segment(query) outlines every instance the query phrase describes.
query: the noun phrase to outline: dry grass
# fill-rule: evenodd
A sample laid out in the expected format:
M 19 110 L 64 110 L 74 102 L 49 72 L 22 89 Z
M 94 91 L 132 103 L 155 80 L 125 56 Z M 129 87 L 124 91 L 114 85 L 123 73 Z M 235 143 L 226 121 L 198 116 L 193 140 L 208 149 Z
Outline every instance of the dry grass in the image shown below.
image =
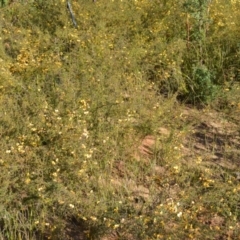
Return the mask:
M 195 1 L 186 1 L 191 5 L 187 7 L 180 2 L 172 1 L 160 4 L 158 0 L 124 1 L 72 1 L 72 7 L 79 27 L 74 29 L 64 1 L 17 1 L 0 9 L 0 165 L 2 173 L 0 177 L 0 239 L 34 239 L 113 239 L 197 239 L 238 239 L 240 234 L 239 181 L 240 134 L 239 39 L 239 7 L 237 2 L 213 1 L 198 15 L 190 11 Z

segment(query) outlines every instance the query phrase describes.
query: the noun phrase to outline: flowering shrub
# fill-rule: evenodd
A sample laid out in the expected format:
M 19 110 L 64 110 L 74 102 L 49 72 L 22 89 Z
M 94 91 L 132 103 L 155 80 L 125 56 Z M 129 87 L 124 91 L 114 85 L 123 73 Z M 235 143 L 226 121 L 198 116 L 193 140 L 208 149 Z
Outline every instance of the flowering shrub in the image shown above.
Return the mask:
M 80 229 L 76 234 L 83 235 L 87 239 L 97 239 L 110 232 L 122 239 L 196 239 L 228 236 L 233 239 L 238 236 L 240 212 L 238 206 L 239 184 L 228 171 L 218 169 L 220 175 L 212 168 L 205 165 L 201 157 L 193 156 L 193 166 L 187 165 L 183 152 L 183 141 L 188 128 L 176 99 L 194 103 L 212 103 L 216 97 L 229 99 L 231 87 L 235 86 L 236 96 L 231 102 L 231 106 L 238 107 L 239 59 L 239 1 L 194 1 L 160 1 L 156 0 L 116 1 L 103 0 L 94 2 L 85 0 L 71 1 L 78 27 L 73 26 L 65 1 L 2 1 L 3 7 L 0 11 L 0 133 L 1 137 L 0 166 L 2 171 L 0 193 L 0 239 L 70 239 L 74 224 Z M 136 153 L 137 145 L 145 135 L 150 135 L 154 146 L 149 157 L 141 157 Z M 166 126 L 170 129 L 169 134 L 159 134 L 159 126 Z

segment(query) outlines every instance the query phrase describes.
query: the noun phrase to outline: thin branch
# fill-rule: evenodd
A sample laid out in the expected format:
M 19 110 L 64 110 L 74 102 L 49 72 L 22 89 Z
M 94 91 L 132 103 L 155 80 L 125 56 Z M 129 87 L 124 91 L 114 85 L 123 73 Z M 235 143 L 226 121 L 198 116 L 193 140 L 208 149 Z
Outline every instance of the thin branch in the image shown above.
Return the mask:
M 77 23 L 75 18 L 74 15 L 70 2 L 71 1 L 67 1 L 67 7 L 71 15 L 72 21 L 75 27 L 77 28 Z

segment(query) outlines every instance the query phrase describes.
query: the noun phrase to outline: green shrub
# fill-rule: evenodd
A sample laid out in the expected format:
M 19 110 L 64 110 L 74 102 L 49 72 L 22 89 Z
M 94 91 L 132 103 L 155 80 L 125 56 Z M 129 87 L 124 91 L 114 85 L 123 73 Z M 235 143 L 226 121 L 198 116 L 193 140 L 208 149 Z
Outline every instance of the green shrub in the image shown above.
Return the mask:
M 78 27 L 74 29 L 65 1 L 18 1 L 0 10 L 0 133 L 1 137 L 0 166 L 2 171 L 0 193 L 0 239 L 67 239 L 68 226 L 77 224 L 86 238 L 95 239 L 115 230 L 121 239 L 202 239 L 209 233 L 212 238 L 217 230 L 202 221 L 201 216 L 224 215 L 224 224 L 219 226 L 219 234 L 227 233 L 225 226 L 230 225 L 237 236 L 239 211 L 236 206 L 238 198 L 233 193 L 238 194 L 237 181 L 228 173 L 226 181 L 214 175 L 213 170 L 197 163 L 191 168 L 186 163 L 181 151 L 185 132 L 188 127 L 177 100 L 178 95 L 192 103 L 199 102 L 210 103 L 222 88 L 235 86 L 239 70 L 238 19 L 237 3 L 225 12 L 216 2 L 198 1 L 119 1 L 71 1 Z M 150 158 L 139 156 L 136 152 L 142 140 L 146 135 L 156 140 Z M 170 133 L 159 134 L 159 127 L 167 127 Z M 224 197 L 224 190 L 228 191 L 228 200 L 219 203 L 219 199 Z M 234 101 L 237 110 L 237 98 L 232 99 L 228 96 L 226 101 Z M 234 21 L 231 28 L 226 27 L 229 21 Z M 160 174 L 156 171 L 161 168 L 166 172 Z M 221 6 L 227 5 L 226 1 L 221 1 Z M 223 23 L 217 24 L 221 15 Z M 228 16 L 232 10 L 233 20 Z

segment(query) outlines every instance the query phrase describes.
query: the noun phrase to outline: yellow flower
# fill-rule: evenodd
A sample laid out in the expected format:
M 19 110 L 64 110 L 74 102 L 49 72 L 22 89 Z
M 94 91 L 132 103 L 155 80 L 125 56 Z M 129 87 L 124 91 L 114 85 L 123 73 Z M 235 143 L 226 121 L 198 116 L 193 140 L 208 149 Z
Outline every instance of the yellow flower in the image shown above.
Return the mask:
M 29 179 L 31 178 L 26 178 L 25 181 L 26 184 L 29 184 L 31 180 Z

